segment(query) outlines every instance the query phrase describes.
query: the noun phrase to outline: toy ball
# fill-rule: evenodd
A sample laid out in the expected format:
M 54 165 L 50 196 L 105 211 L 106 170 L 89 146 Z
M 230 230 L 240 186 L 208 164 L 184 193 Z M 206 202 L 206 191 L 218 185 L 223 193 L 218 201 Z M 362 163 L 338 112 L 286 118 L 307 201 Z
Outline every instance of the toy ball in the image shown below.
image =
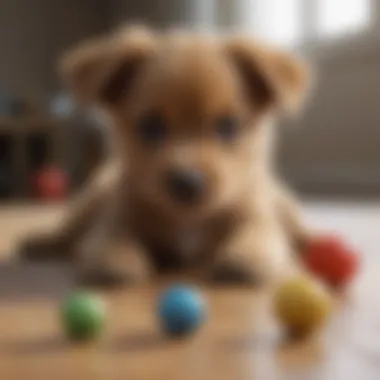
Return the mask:
M 312 242 L 305 253 L 305 263 L 308 269 L 314 274 L 325 281 L 330 285 L 337 288 L 342 287 L 349 283 L 355 275 L 358 269 L 358 256 L 354 253 L 352 249 L 344 245 L 342 241 L 336 237 L 330 236 L 320 238 Z
M 47 200 L 56 200 L 65 198 L 68 192 L 68 180 L 66 174 L 60 169 L 52 166 L 50 167 L 46 167 L 39 171 L 35 176 L 35 180 L 34 185 L 36 194 L 41 198 Z
M 184 286 L 175 286 L 165 291 L 161 296 L 158 303 L 158 313 L 163 330 L 169 335 L 176 336 L 183 336 L 192 333 L 204 322 L 206 314 L 206 309 L 205 302 L 201 294 L 195 288 Z
M 106 309 L 105 305 L 101 299 L 94 295 L 86 292 L 75 292 L 68 297 L 64 302 L 61 310 L 63 327 L 66 334 L 71 340 L 80 341 L 86 341 L 96 339 L 102 331 L 105 324 L 106 314 Z
M 317 330 L 325 321 L 330 313 L 331 305 L 331 301 L 329 295 L 317 284 L 305 278 L 294 278 L 282 284 L 277 291 L 274 301 L 274 310 L 278 320 L 283 324 L 291 336 L 301 337 L 309 334 Z

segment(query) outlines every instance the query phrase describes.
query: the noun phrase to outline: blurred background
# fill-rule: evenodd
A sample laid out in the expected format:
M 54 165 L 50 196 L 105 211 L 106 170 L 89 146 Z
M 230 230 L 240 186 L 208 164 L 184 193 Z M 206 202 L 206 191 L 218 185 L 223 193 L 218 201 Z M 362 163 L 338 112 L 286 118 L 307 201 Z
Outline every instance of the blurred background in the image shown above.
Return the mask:
M 192 28 L 218 31 L 239 30 L 301 53 L 313 64 L 317 79 L 313 94 L 302 117 L 294 123 L 300 128 L 284 128 L 280 156 L 280 167 L 289 181 L 307 195 L 376 196 L 380 191 L 380 0 L 133 0 L 0 0 L 0 201 L 11 201 L 18 199 L 53 198 L 65 197 L 81 184 L 107 153 L 107 147 L 104 127 L 96 114 L 84 114 L 76 109 L 75 103 L 64 91 L 56 74 L 56 63 L 61 53 L 74 44 L 89 37 L 103 33 L 123 23 L 140 22 L 157 27 L 182 26 Z

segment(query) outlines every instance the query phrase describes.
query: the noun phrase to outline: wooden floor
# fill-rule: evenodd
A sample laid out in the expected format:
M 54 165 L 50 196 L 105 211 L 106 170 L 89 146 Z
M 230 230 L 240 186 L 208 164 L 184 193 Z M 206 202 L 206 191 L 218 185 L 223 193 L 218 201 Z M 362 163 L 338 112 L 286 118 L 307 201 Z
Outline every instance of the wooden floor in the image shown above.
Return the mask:
M 13 244 L 19 235 L 28 229 L 51 224 L 58 216 L 59 211 L 52 208 L 10 207 L 0 209 L 0 251 L 3 263 L 0 269 L 0 379 L 74 379 L 187 380 L 210 379 L 307 380 L 311 379 L 336 380 L 380 380 L 380 252 L 380 204 L 334 203 L 313 203 L 308 208 L 308 217 L 315 226 L 325 229 L 335 229 L 344 234 L 363 254 L 363 271 L 344 303 L 336 309 L 330 323 L 318 337 L 304 342 L 290 344 L 283 341 L 277 325 L 271 318 L 266 297 L 253 291 L 237 289 L 204 289 L 209 309 L 208 321 L 196 335 L 185 341 L 170 341 L 161 335 L 155 316 L 155 303 L 158 292 L 165 286 L 165 282 L 135 289 L 122 289 L 104 294 L 109 310 L 108 327 L 103 340 L 95 344 L 81 346 L 68 343 L 60 330 L 58 314 L 59 302 L 72 287 L 69 269 L 60 267 L 21 267 L 11 262 Z

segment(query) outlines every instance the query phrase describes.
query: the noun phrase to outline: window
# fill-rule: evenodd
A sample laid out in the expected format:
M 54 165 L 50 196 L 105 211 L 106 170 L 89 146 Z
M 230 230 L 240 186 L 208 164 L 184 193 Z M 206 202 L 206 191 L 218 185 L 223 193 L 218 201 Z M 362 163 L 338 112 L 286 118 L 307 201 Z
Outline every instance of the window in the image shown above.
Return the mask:
M 356 31 L 364 28 L 369 23 L 370 15 L 370 8 L 368 0 L 318 0 L 316 9 L 317 13 L 316 16 L 316 27 L 318 35 L 322 37 L 336 36 Z
M 371 0 L 244 0 L 242 21 L 252 32 L 273 42 L 285 45 L 297 45 L 310 39 L 315 40 L 327 38 L 338 37 L 363 30 L 369 26 L 371 6 Z
M 256 1 L 256 9 L 252 9 L 256 14 L 253 24 L 254 32 L 258 35 L 281 44 L 290 45 L 294 45 L 300 42 L 300 38 L 302 34 L 301 27 L 301 16 L 302 2 L 305 0 L 265 0 L 261 1 Z

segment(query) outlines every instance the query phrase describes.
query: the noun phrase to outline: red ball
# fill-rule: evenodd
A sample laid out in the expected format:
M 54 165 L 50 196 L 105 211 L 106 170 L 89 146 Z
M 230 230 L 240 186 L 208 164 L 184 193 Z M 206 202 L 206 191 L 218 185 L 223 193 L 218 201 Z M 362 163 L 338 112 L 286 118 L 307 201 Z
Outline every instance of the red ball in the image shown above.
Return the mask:
M 305 263 L 311 272 L 325 281 L 329 284 L 335 287 L 342 287 L 348 284 L 350 280 L 352 280 L 358 269 L 358 257 L 354 251 L 343 243 L 342 240 L 334 236 L 327 236 L 325 237 L 318 238 L 310 244 L 305 253 Z
M 46 200 L 55 200 L 62 199 L 66 197 L 68 192 L 68 180 L 66 174 L 60 169 L 56 167 L 47 167 L 35 174 L 34 183 L 35 191 L 38 197 L 42 198 Z

